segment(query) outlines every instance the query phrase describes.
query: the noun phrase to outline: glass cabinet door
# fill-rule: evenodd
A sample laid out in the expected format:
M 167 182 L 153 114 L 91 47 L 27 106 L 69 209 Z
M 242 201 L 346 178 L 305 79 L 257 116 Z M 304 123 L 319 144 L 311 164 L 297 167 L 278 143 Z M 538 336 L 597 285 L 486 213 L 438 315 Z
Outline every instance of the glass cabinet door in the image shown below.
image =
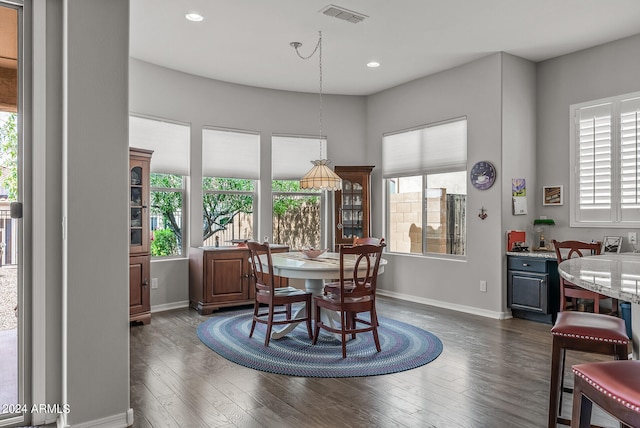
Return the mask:
M 363 202 L 362 191 L 363 189 L 362 184 L 348 180 L 343 180 L 341 212 L 342 212 L 342 220 L 341 239 L 352 239 L 356 237 L 363 237 Z
M 333 169 L 342 179 L 342 189 L 335 192 L 335 243 L 337 251 L 341 245 L 351 245 L 354 238 L 370 237 L 370 176 L 373 166 L 337 166 Z
M 143 204 L 142 173 L 142 169 L 140 166 L 136 166 L 130 169 L 131 178 L 130 185 L 130 246 L 140 246 L 143 244 L 142 240 L 143 234 L 142 225 L 143 213 Z

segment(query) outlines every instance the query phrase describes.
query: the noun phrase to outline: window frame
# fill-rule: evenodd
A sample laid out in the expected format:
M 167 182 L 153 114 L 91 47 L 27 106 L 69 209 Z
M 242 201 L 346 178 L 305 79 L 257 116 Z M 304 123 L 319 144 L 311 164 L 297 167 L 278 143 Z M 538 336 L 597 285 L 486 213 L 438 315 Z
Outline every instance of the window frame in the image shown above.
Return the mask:
M 463 261 L 467 260 L 468 248 L 468 242 L 466 238 L 468 230 L 468 211 L 465 206 L 465 241 L 464 254 L 453 254 L 428 252 L 426 234 L 428 219 L 426 207 L 427 177 L 431 175 L 446 173 L 460 172 L 464 172 L 466 181 L 468 176 L 468 155 L 465 155 L 464 170 L 459 165 L 448 168 L 436 168 L 432 170 L 428 168 L 424 168 L 420 171 L 412 170 L 408 170 L 404 173 L 395 171 L 393 177 L 383 171 L 383 177 L 385 222 L 384 220 L 385 234 L 389 242 L 386 251 L 395 255 L 414 257 L 434 258 L 458 261 Z M 417 253 L 392 251 L 391 248 L 391 188 L 393 179 L 398 179 L 405 177 L 421 177 L 421 191 L 423 205 L 421 226 L 422 228 L 422 253 Z M 468 118 L 465 116 L 450 119 L 383 134 L 383 145 L 384 143 L 384 137 L 407 133 L 441 125 L 445 125 L 459 121 L 465 121 L 468 129 Z M 468 130 L 464 138 L 467 151 L 468 153 Z M 468 199 L 468 185 L 467 190 L 466 195 Z
M 640 92 L 631 93 L 570 105 L 570 148 L 569 152 L 570 190 L 570 227 L 611 228 L 629 228 L 640 227 L 640 216 L 635 220 L 623 220 L 622 197 L 621 193 L 622 163 L 621 157 L 622 145 L 621 129 L 622 119 L 622 106 L 624 102 L 640 98 Z M 590 108 L 594 108 L 610 105 L 610 115 L 611 129 L 610 133 L 611 145 L 610 153 L 611 185 L 611 203 L 608 218 L 603 215 L 601 219 L 581 219 L 589 210 L 580 208 L 580 159 L 579 144 L 580 112 Z M 640 131 L 636 131 L 636 135 L 640 137 Z M 636 161 L 640 161 L 640 153 Z M 640 191 L 636 190 L 639 197 Z
M 327 241 L 329 224 L 328 226 L 329 219 L 327 208 L 327 191 L 318 190 L 296 191 L 279 191 L 273 190 L 273 181 L 296 181 L 294 180 L 276 180 L 272 179 L 271 182 L 272 193 L 271 200 L 271 210 L 273 214 L 273 205 L 275 197 L 280 196 L 299 196 L 301 197 L 316 196 L 320 198 L 320 244 L 323 249 L 328 247 Z M 273 229 L 273 221 L 272 219 L 271 230 L 271 236 L 275 237 L 275 232 Z M 272 243 L 276 243 L 274 238 Z M 290 250 L 294 250 L 292 247 Z
M 189 247 L 185 238 L 188 234 L 186 230 L 186 219 L 188 218 L 186 198 L 186 181 L 187 176 L 174 174 L 154 173 L 150 173 L 150 184 L 151 182 L 151 176 L 155 174 L 160 175 L 171 175 L 183 178 L 182 179 L 182 188 L 159 187 L 150 185 L 149 195 L 150 199 L 149 203 L 150 207 L 150 222 L 149 220 L 150 233 L 153 232 L 151 218 L 152 217 L 151 210 L 151 203 L 153 192 L 176 193 L 180 193 L 182 203 L 180 217 L 181 241 L 182 244 L 180 250 L 181 254 L 177 254 L 165 256 L 151 256 L 152 260 L 158 260 L 179 259 L 188 258 L 188 251 L 184 250 Z
M 254 182 L 253 183 L 253 190 L 249 191 L 237 190 L 227 190 L 209 189 L 204 186 L 204 179 L 226 179 L 226 177 L 217 177 L 203 176 L 202 194 L 204 201 L 204 196 L 208 194 L 215 195 L 223 194 L 228 195 L 252 195 L 252 222 L 253 222 L 251 239 L 255 240 L 259 223 L 258 208 L 258 191 L 260 180 L 248 179 L 240 179 Z M 206 240 L 203 235 L 202 237 L 204 243 Z M 214 233 L 211 237 L 215 237 Z

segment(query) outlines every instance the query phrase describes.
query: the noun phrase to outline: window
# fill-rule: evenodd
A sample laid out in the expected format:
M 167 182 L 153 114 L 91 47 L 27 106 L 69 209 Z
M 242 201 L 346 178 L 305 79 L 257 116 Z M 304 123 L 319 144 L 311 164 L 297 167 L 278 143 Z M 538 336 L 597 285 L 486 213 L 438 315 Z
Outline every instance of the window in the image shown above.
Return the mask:
M 640 227 L 640 92 L 571 106 L 571 116 L 575 118 L 571 131 L 570 146 L 571 194 L 571 226 L 606 227 Z
M 466 255 L 466 193 L 467 173 L 466 169 L 467 135 L 467 122 L 464 118 L 385 135 L 383 139 L 383 176 L 385 181 L 387 218 L 386 233 L 389 252 L 423 254 Z
M 204 245 L 214 246 L 217 238 L 219 245 L 228 245 L 234 242 L 254 239 L 255 211 L 257 183 L 260 172 L 260 134 L 252 132 L 209 128 L 204 128 L 203 133 L 203 235 Z
M 322 226 L 326 217 L 323 191 L 300 189 L 299 180 L 312 166 L 311 161 L 320 158 L 326 159 L 326 139 L 319 141 L 318 137 L 278 136 L 272 136 L 272 155 L 273 235 L 273 243 L 288 245 L 292 250 L 308 247 L 323 248 L 325 240 Z
M 184 228 L 184 177 L 189 175 L 189 153 L 190 129 L 188 125 L 156 119 L 136 116 L 130 116 L 129 129 L 129 146 L 152 150 L 150 182 L 151 186 L 150 193 L 150 233 L 152 234 L 151 253 L 152 257 L 180 256 L 184 254 L 183 232 Z

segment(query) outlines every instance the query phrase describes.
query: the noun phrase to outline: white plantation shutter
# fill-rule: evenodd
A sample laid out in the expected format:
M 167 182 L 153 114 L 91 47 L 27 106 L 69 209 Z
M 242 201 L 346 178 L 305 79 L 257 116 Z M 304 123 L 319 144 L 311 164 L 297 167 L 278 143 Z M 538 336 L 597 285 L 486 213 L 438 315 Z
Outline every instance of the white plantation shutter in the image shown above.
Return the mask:
M 637 211 L 640 207 L 640 98 L 635 98 L 622 101 L 620 109 L 620 183 L 621 221 L 635 221 L 640 220 L 640 216 Z
M 571 160 L 573 171 L 571 178 L 571 226 L 598 227 L 640 227 L 640 92 L 573 105 L 569 108 L 576 124 L 571 130 Z
M 595 106 L 584 108 L 577 111 L 577 140 L 578 196 L 580 213 L 579 218 L 583 221 L 610 221 L 612 202 L 612 172 L 613 168 L 612 159 L 612 104 L 603 104 Z

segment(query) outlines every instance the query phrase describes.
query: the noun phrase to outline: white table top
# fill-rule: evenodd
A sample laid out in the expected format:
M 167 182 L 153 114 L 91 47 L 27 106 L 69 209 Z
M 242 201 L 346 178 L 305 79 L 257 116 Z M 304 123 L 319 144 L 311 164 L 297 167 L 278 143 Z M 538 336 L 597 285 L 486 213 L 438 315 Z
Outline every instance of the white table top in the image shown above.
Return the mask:
M 308 279 L 329 279 L 336 278 L 340 269 L 340 260 L 339 253 L 328 252 L 315 259 L 309 259 L 299 252 L 290 252 L 288 253 L 272 253 L 272 260 L 275 275 L 291 278 Z M 380 274 L 384 272 L 384 266 L 388 262 L 383 257 L 380 261 L 378 273 Z M 345 264 L 345 271 L 349 271 L 353 269 L 353 263 Z
M 607 254 L 574 258 L 564 261 L 558 265 L 559 274 L 567 280 L 583 288 L 621 300 L 639 304 L 640 300 L 640 253 L 623 253 L 619 254 Z

